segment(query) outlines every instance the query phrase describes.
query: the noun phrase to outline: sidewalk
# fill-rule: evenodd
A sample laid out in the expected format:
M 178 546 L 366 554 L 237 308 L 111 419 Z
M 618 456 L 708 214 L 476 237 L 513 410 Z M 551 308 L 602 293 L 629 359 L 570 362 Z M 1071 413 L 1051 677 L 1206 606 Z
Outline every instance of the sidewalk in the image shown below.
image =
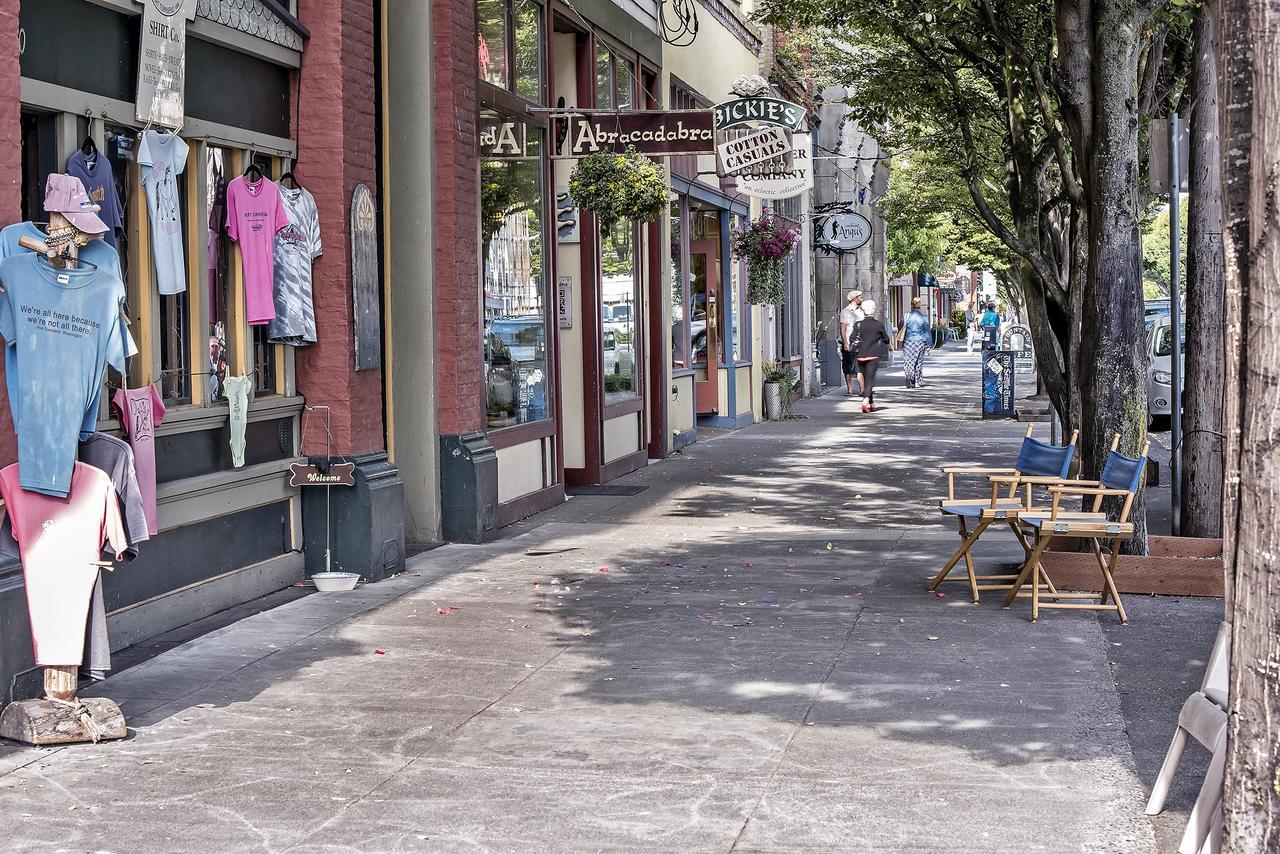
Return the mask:
M 504 540 L 483 546 L 449 546 L 416 556 L 405 575 L 346 594 L 315 594 L 197 638 L 102 683 L 97 692 L 121 701 L 134 731 L 126 742 L 45 750 L 0 746 L 0 802 L 9 850 L 181 851 L 681 851 L 1142 852 L 1174 850 L 1204 766 L 1203 752 L 1191 747 L 1169 814 L 1151 823 L 1142 808 L 1183 698 L 1197 686 L 1220 614 L 1221 601 L 1126 598 L 1132 625 L 1084 613 L 1054 612 L 1032 625 L 1025 606 L 1002 611 L 995 595 L 971 606 L 958 585 L 940 599 L 923 586 L 957 543 L 934 509 L 944 461 L 1007 464 L 1023 427 L 977 421 L 977 359 L 960 351 L 931 355 L 929 389 L 905 391 L 898 370 L 883 371 L 882 412 L 864 416 L 838 392 L 796 407 L 806 420 L 757 425 L 701 443 L 619 482 L 645 488 L 634 496 L 583 496 L 506 531 Z M 1014 560 L 1020 552 L 1011 538 L 995 534 L 981 544 L 984 563 Z

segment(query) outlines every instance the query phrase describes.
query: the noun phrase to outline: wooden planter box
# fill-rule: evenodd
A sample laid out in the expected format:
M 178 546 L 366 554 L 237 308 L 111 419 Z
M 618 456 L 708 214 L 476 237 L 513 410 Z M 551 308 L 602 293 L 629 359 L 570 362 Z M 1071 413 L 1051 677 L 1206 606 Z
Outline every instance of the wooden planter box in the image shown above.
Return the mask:
M 1150 536 L 1148 540 L 1149 554 L 1145 556 L 1119 555 L 1113 574 L 1119 593 L 1214 597 L 1221 598 L 1224 594 L 1222 543 L 1221 539 L 1208 539 Z M 1102 592 L 1102 576 L 1092 552 L 1078 553 L 1080 540 L 1054 539 L 1042 556 L 1042 565 L 1059 589 Z

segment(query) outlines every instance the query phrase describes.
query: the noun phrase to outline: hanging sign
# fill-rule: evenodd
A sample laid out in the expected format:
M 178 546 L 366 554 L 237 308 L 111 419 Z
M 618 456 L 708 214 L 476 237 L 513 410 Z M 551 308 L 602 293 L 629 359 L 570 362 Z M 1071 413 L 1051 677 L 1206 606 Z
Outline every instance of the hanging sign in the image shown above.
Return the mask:
M 780 162 L 792 152 L 790 137 L 785 130 L 772 126 L 767 126 L 721 143 L 717 147 L 722 174 L 727 175 L 738 175 L 751 166 L 776 159 Z
M 135 113 L 139 121 L 177 129 L 184 123 L 185 107 L 186 23 L 195 18 L 196 0 L 137 0 L 144 3 L 140 32 Z
M 379 299 L 379 265 L 377 247 L 377 212 L 372 193 L 365 184 L 359 183 L 352 194 L 350 212 L 351 269 L 353 294 L 355 371 L 376 370 L 382 365 L 380 304 Z
M 868 243 L 872 235 L 872 225 L 866 217 L 847 209 L 837 209 L 824 214 L 816 216 L 814 222 L 814 242 L 816 247 L 827 253 L 841 254 L 855 251 Z M 839 207 L 848 208 L 847 204 Z
M 1009 324 L 1000 334 L 1000 349 L 1014 352 L 1014 363 L 1016 373 L 1020 375 L 1029 375 L 1035 373 L 1035 365 L 1034 348 L 1029 327 L 1023 324 Z
M 644 155 L 689 155 L 715 153 L 715 141 L 712 114 L 709 110 L 670 111 L 644 111 L 620 113 L 609 111 L 578 111 L 552 114 L 557 126 L 566 132 L 557 134 L 557 143 L 552 159 L 574 159 L 602 151 L 624 153 L 629 147 Z
M 983 396 L 982 419 L 998 419 L 1015 417 L 1014 395 L 1014 361 L 1015 355 L 1012 351 L 1001 350 L 984 352 L 982 379 Z
M 734 127 L 749 124 L 774 126 L 791 130 L 799 130 L 805 119 L 806 111 L 803 106 L 782 100 L 764 97 L 745 97 L 715 105 L 713 109 L 716 130 L 723 130 Z
M 329 464 L 327 471 L 321 471 L 320 467 L 314 464 L 294 463 L 290 464 L 289 487 L 334 486 L 355 486 L 354 474 L 355 464 L 351 462 Z
M 792 165 L 790 170 L 782 169 L 757 173 L 751 169 L 737 176 L 737 189 L 747 196 L 764 199 L 788 199 L 814 187 L 814 177 L 812 167 L 812 139 L 807 133 L 797 133 L 792 136 Z

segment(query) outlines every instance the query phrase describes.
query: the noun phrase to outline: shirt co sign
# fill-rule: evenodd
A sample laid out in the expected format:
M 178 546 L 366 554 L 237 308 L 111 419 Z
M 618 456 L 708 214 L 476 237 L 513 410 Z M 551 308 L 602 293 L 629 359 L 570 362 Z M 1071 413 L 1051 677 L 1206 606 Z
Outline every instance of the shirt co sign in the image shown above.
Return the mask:
M 815 245 L 824 251 L 838 253 L 852 252 L 860 248 L 870 241 L 872 234 L 872 227 L 870 221 L 862 215 L 851 212 L 841 212 L 817 218 L 815 222 Z
M 141 0 L 145 2 L 140 32 L 135 115 L 140 121 L 177 129 L 183 124 L 185 109 L 186 22 L 195 18 L 196 0 Z

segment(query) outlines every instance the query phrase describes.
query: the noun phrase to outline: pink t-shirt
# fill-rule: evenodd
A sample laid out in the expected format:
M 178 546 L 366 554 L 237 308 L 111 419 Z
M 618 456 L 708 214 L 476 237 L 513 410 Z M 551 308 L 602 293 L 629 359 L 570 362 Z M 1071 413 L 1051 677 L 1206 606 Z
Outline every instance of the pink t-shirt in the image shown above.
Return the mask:
M 264 178 L 252 183 L 242 176 L 232 179 L 227 189 L 227 234 L 240 245 L 244 278 L 247 319 L 250 324 L 266 324 L 275 317 L 273 294 L 274 270 L 274 245 L 276 232 L 288 226 L 289 222 L 278 187 L 274 182 Z
M 136 475 L 143 504 L 143 509 L 150 535 L 155 536 L 158 532 L 156 501 L 156 466 L 154 440 L 154 428 L 164 420 L 165 406 L 153 384 L 136 389 L 117 389 L 111 402 L 134 454 Z
M 0 470 L 0 491 L 21 556 L 36 664 L 42 666 L 77 666 L 82 663 L 88 612 L 93 589 L 99 574 L 98 560 L 103 545 L 108 542 L 118 561 L 128 544 L 113 483 L 105 472 L 76 461 L 67 498 L 58 498 L 20 488 L 17 463 Z

